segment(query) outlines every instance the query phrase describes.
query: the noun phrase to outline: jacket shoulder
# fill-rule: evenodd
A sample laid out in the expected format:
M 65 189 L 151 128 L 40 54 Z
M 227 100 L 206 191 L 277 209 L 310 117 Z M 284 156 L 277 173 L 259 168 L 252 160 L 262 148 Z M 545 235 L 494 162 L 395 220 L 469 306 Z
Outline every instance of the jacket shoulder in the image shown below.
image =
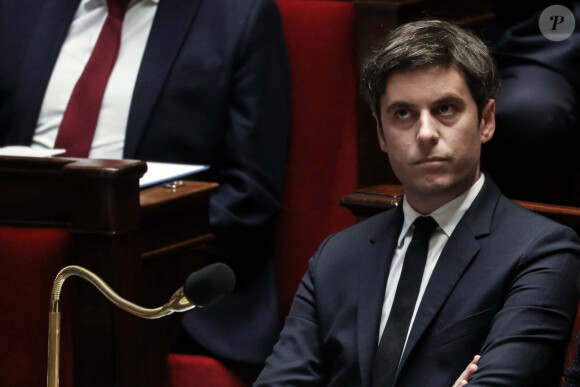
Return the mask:
M 349 262 L 352 260 L 358 260 L 366 254 L 378 238 L 388 238 L 391 236 L 396 239 L 402 226 L 403 218 L 402 212 L 395 209 L 391 209 L 378 214 L 329 236 L 322 242 L 315 256 L 319 260 L 325 261 L 327 259 L 332 260 L 332 265 L 337 265 L 343 261 Z

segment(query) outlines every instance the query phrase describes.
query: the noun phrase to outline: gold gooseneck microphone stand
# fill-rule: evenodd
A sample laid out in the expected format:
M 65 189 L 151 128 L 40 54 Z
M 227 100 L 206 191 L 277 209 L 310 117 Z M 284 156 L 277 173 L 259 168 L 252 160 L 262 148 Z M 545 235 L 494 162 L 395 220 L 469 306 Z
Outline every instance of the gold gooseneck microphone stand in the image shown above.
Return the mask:
M 47 368 L 47 387 L 58 387 L 59 383 L 60 334 L 60 298 L 61 290 L 65 280 L 71 276 L 77 276 L 86 280 L 92 284 L 106 297 L 116 306 L 138 317 L 149 319 L 155 319 L 169 315 L 175 312 L 184 312 L 195 307 L 185 296 L 183 287 L 177 290 L 166 304 L 158 308 L 150 309 L 141 307 L 122 298 L 116 293 L 99 277 L 88 270 L 78 266 L 72 266 L 64 267 L 58 274 L 54 282 L 50 300 L 49 315 L 48 367 Z

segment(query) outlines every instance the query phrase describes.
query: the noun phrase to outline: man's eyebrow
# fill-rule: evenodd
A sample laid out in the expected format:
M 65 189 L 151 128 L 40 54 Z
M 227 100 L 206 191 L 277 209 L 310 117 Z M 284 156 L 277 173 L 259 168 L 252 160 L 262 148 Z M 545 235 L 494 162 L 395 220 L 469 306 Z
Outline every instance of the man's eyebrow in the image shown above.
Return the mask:
M 434 102 L 434 105 L 439 105 L 452 103 L 450 104 L 458 104 L 465 105 L 466 103 L 465 99 L 461 97 L 454 94 L 450 94 L 442 97 L 438 99 Z
M 399 101 L 394 101 L 385 108 L 386 112 L 390 111 L 402 109 L 407 109 L 414 108 L 416 105 L 409 102 Z
M 433 102 L 433 105 L 452 104 L 466 105 L 465 99 L 455 94 L 449 94 L 441 97 Z M 416 107 L 416 105 L 410 102 L 402 101 L 394 101 L 388 105 L 385 110 L 386 112 L 402 109 L 411 109 Z

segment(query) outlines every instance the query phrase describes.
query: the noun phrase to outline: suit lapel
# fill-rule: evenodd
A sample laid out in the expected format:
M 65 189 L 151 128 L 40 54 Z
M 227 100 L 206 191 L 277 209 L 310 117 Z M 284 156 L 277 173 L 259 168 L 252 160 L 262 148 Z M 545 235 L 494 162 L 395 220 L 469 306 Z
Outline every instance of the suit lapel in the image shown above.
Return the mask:
M 16 144 L 29 145 L 32 141 L 44 95 L 41 91 L 46 89 L 55 64 L 80 0 L 47 0 L 38 8 L 39 16 L 35 25 L 22 66 L 20 84 L 15 100 L 15 118 L 9 136 L 9 143 Z
M 499 190 L 488 176 L 486 181 L 478 196 L 457 226 L 443 250 L 427 286 L 419 308 L 402 357 L 400 366 L 397 372 L 397 377 L 414 348 L 449 296 L 456 284 L 470 264 L 476 257 L 480 249 L 477 239 L 489 235 L 493 216 L 499 197 Z
M 161 0 L 158 6 L 137 79 L 130 111 L 125 143 L 124 158 L 134 158 L 139 141 L 174 62 L 193 22 L 198 9 L 203 0 Z
M 363 386 L 370 385 L 370 377 L 374 357 L 378 343 L 378 338 L 381 312 L 389 269 L 403 222 L 403 215 L 402 206 L 389 213 L 393 214 L 385 221 L 384 226 L 369 240 L 369 248 L 365 256 L 361 258 L 359 278 L 357 327 L 359 362 L 362 382 Z
M 432 274 L 413 324 L 411 332 L 408 339 L 399 369 L 400 370 L 419 340 L 446 300 L 457 282 L 476 255 L 479 250 L 479 244 L 475 241 L 472 233 L 465 227 L 458 226 L 447 243 Z

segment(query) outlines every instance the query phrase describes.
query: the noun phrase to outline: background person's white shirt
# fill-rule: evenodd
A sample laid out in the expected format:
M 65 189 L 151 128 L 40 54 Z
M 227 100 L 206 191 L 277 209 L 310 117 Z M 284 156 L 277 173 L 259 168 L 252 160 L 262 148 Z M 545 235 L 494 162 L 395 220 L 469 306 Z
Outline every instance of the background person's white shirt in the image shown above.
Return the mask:
M 98 158 L 121 159 L 123 155 L 126 129 L 134 87 L 159 0 L 131 0 L 123 24 L 121 45 L 117 61 L 110 77 L 105 93 L 89 157 Z M 95 45 L 108 13 L 105 0 L 81 0 L 58 57 L 45 94 L 31 147 L 53 148 L 55 143 L 59 126 L 74 87 L 86 64 Z

